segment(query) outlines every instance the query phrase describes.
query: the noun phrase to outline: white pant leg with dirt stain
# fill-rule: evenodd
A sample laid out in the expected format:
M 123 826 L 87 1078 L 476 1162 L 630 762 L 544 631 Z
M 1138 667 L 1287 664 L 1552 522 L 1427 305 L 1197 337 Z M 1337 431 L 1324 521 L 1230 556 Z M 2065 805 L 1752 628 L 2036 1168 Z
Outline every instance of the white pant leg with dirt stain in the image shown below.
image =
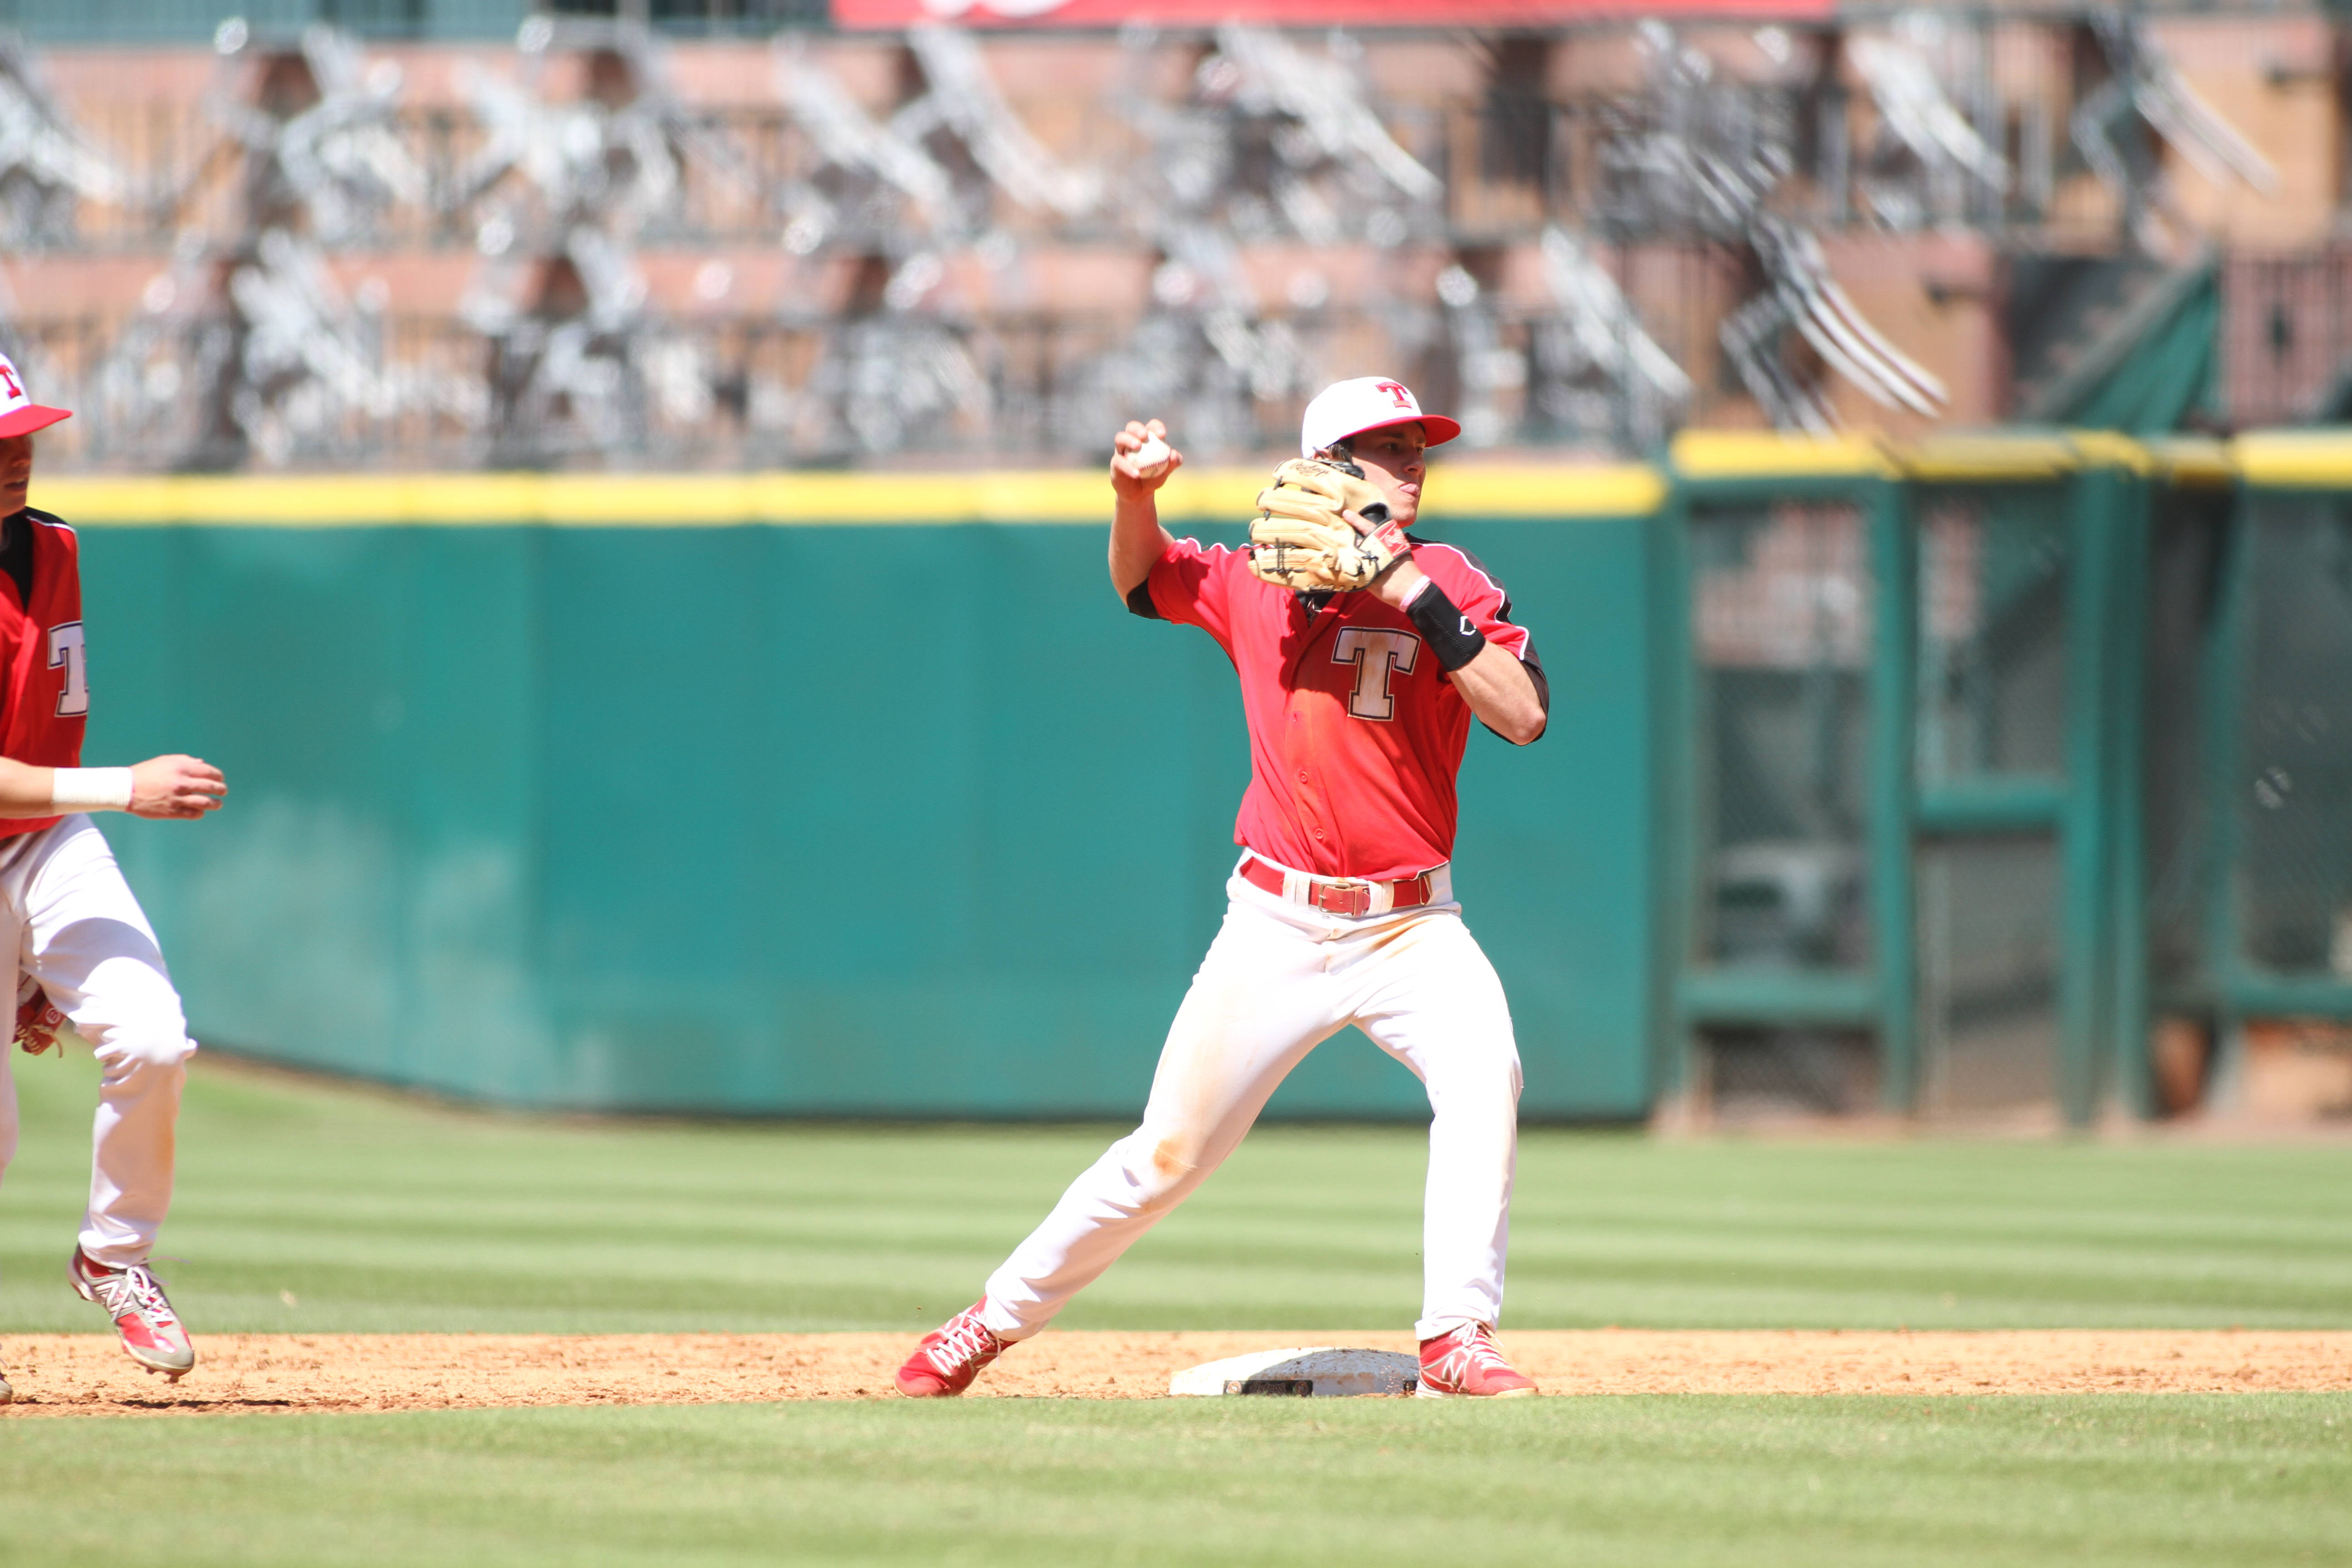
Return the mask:
M 96 1263 L 118 1268 L 148 1258 L 172 1198 L 176 1121 L 186 1060 L 194 1049 L 154 935 L 102 835 L 86 816 L 75 815 L 41 832 L 0 840 L 0 952 L 15 952 L 20 970 L 33 974 L 94 1052 L 104 1071 L 94 1126 L 92 1182 L 79 1246 Z M 0 1173 L 16 1152 L 18 1118 L 7 1043 L 0 1040 Z
M 1429 1339 L 1469 1320 L 1494 1324 L 1501 1310 L 1521 1073 L 1507 1003 L 1497 976 L 1452 904 L 1353 921 L 1278 900 L 1235 877 L 1224 921 L 1171 1026 L 1142 1124 L 1078 1177 L 1045 1221 L 987 1281 L 984 1321 L 1009 1342 L 1029 1337 L 1194 1190 L 1237 1147 L 1282 1079 L 1318 1044 L 1352 1023 L 1423 1079 L 1433 1109 L 1424 1211 L 1424 1298 L 1417 1335 Z

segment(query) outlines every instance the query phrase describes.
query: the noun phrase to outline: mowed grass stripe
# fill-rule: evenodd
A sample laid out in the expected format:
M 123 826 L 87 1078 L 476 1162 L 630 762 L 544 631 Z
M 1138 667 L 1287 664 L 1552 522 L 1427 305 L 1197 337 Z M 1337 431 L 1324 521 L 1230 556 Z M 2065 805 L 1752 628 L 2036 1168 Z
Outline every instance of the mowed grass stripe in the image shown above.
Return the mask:
M 883 1127 L 593 1122 L 479 1114 L 229 1068 L 198 1058 L 182 1124 L 182 1190 L 162 1247 L 176 1299 L 199 1331 L 922 1331 L 974 1298 L 987 1272 L 1118 1130 L 1111 1127 Z M 2352 1328 L 2352 1144 L 2249 1147 L 2092 1142 L 1661 1143 L 1633 1134 L 1531 1129 L 1524 1137 L 1506 1327 Z M 1417 1128 L 1265 1127 L 1207 1186 L 1063 1316 L 1066 1328 L 1267 1329 L 1403 1326 L 1416 1314 L 1424 1136 Z M 95 1065 L 79 1053 L 68 1060 L 17 1058 L 25 1136 L 0 1196 L 0 1333 L 96 1328 L 61 1278 L 86 1184 Z
M 1128 1405 L 1016 1402 L 646 1407 L 156 1421 L 0 1423 L 0 1460 L 10 1479 L 5 1562 L 166 1561 L 178 1564 L 643 1564 L 831 1563 L 1537 1565 L 1575 1562 L 1808 1568 L 1823 1564 L 2278 1564 L 2339 1562 L 2352 1533 L 2352 1395 L 1968 1399 L 1620 1397 L 1470 1406 L 1418 1402 L 1188 1401 Z

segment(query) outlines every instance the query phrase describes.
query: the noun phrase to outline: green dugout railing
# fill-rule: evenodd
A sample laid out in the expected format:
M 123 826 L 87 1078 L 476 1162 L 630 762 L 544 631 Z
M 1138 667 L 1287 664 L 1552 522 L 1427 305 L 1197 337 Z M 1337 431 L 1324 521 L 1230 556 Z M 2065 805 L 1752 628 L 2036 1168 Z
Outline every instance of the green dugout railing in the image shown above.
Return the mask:
M 2233 1099 L 2250 1032 L 2278 1020 L 2352 1020 L 2352 436 L 2343 432 L 2278 432 L 2244 435 L 2232 445 L 2240 493 L 2212 546 L 2210 605 L 2197 626 L 2200 663 L 2160 692 L 2173 706 L 2150 705 L 2158 740 L 2192 721 L 2202 763 L 2191 805 L 2178 826 L 2178 866 L 2157 868 L 2170 879 L 2154 881 L 2151 1005 L 2162 1014 L 2210 1025 L 2216 1097 Z M 2198 520 L 2168 519 L 2154 562 L 2191 581 L 2202 561 L 2186 564 Z
M 2158 1021 L 2205 1041 L 2207 1095 L 2228 1099 L 2249 1019 L 2352 1015 L 2352 437 L 2253 435 L 2230 445 L 2023 432 L 1947 438 L 1909 447 L 1699 433 L 1679 441 L 1652 576 L 1662 797 L 1655 1073 L 1665 1102 L 1700 1111 L 1765 1109 L 2086 1122 L 2108 1106 L 2139 1116 L 2181 1109 L 2179 1074 L 2156 1071 Z

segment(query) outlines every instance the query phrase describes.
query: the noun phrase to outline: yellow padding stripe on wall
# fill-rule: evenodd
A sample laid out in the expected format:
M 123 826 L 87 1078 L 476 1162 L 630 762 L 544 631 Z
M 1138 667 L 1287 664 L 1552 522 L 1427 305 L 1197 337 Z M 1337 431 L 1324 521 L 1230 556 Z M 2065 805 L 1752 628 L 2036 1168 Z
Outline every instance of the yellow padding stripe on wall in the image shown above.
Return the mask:
M 2340 489 L 2352 488 L 2352 435 L 2341 430 L 2264 431 L 2242 434 L 2231 445 L 2241 473 L 2249 484 L 2263 488 Z
M 321 527 L 407 524 L 448 525 L 676 526 L 996 523 L 1107 524 L 1112 500 L 1106 477 L 1097 471 L 1004 471 L 951 474 L 807 473 L 635 475 L 549 474 L 270 476 L 35 477 L 32 503 L 76 524 Z M 1645 516 L 1664 504 L 1665 481 L 1646 466 L 1442 468 L 1433 475 L 1431 516 L 1556 518 Z M 1265 475 L 1259 470 L 1208 469 L 1177 473 L 1161 493 L 1161 517 L 1171 524 L 1237 523 L 1250 516 Z

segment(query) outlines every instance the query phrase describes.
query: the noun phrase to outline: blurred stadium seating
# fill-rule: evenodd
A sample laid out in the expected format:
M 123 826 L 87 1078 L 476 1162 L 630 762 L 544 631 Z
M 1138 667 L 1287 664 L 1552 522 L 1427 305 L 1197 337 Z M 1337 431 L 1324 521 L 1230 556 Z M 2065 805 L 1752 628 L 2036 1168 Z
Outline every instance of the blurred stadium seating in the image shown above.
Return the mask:
M 82 413 L 50 459 L 110 468 L 691 467 L 1066 459 L 1091 452 L 1106 417 L 1167 412 L 1204 457 L 1281 447 L 1302 399 L 1329 376 L 1383 370 L 1463 413 L 1474 446 L 1651 448 L 1685 425 L 1927 430 L 2015 419 L 2156 429 L 2322 418 L 2351 398 L 2352 274 L 2340 244 L 2347 103 L 2338 25 L 2323 10 L 1822 13 L 1811 6 L 1668 5 L 1668 22 L 1577 21 L 1571 7 L 1520 5 L 1541 27 L 1383 27 L 1395 5 L 1367 0 L 1352 32 L 1222 25 L 1072 28 L 1047 10 L 1021 26 L 852 31 L 799 9 L 661 6 L 607 15 L 295 5 L 226 19 L 172 5 L 86 9 L 19 0 L 0 11 L 31 37 L 0 57 L 0 337 Z

